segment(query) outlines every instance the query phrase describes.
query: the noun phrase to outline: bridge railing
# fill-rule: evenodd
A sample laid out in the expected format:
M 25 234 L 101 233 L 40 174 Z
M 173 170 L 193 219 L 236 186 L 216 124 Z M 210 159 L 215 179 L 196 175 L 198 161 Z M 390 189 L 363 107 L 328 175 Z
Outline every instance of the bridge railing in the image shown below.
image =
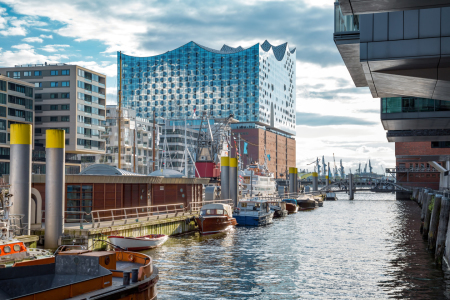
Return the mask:
M 420 173 L 435 172 L 433 173 L 439 172 L 433 167 L 409 167 L 410 168 L 404 167 L 395 167 L 391 168 L 386 168 L 386 173 L 407 173 L 405 172 L 414 173 Z

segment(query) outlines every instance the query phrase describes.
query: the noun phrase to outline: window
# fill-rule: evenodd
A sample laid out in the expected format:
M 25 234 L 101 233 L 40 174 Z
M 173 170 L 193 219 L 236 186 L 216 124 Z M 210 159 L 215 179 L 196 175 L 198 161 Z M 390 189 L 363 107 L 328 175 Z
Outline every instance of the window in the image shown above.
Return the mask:
M 57 99 L 58 97 L 58 93 L 52 93 L 51 95 L 50 93 L 50 98 L 53 99 Z
M 42 83 L 41 82 L 37 82 L 33 84 L 35 84 L 35 87 L 42 87 Z
M 50 121 L 53 122 L 57 122 L 58 121 L 58 117 L 56 116 L 57 117 L 53 116 L 51 118 L 50 116 Z
M 51 82 L 51 87 L 58 87 L 58 82 Z
M 7 130 L 6 125 L 6 120 L 4 119 L 0 119 L 0 130 Z
M 35 122 L 42 122 L 42 118 L 40 117 L 36 117 L 35 120 Z
M 61 81 L 61 86 L 64 87 L 69 87 L 70 85 L 70 81 L 63 81 L 62 83 Z
M 58 105 L 50 105 L 50 110 L 58 110 Z
M 6 104 L 6 94 L 2 93 L 0 93 L 0 104 Z
M 61 116 L 61 121 L 64 122 L 69 122 L 69 116 Z
M 25 71 L 24 73 L 24 77 L 28 77 L 31 76 L 31 71 Z
M 42 110 L 42 106 L 38 105 L 40 106 L 35 106 L 35 110 Z
M 85 99 L 85 94 L 82 93 L 78 93 L 78 99 L 83 100 Z
M 52 76 L 57 76 L 59 72 L 57 71 L 59 70 L 52 70 L 51 73 Z
M 64 105 L 61 105 L 61 110 L 70 110 L 70 105 L 68 104 Z
M 70 98 L 70 93 L 62 93 L 61 96 L 61 98 L 66 99 L 66 98 Z
M 6 143 L 6 133 L 2 132 L 0 134 L 0 143 L 4 143 L 2 144 Z
M 20 78 L 20 72 L 13 72 L 13 78 Z
M 5 91 L 6 91 L 6 85 L 7 87 L 6 82 L 7 81 L 4 81 L 0 80 L 0 90 Z
M 34 76 L 42 76 L 42 71 L 34 71 Z
M 42 94 L 35 94 L 35 99 L 42 99 Z
M 70 75 L 70 70 L 61 70 L 61 75 Z

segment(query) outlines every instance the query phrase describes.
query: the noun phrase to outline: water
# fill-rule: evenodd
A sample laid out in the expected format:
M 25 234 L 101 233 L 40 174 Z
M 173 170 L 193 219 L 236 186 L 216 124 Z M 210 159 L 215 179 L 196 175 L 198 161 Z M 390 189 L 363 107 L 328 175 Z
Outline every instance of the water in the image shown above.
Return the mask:
M 270 226 L 258 228 L 239 227 L 226 234 L 202 237 L 198 233 L 172 238 L 161 248 L 148 251 L 160 271 L 159 292 L 158 299 L 352 299 L 446 299 L 446 276 L 434 263 L 432 255 L 426 251 L 426 245 L 419 234 L 420 222 L 420 208 L 413 201 L 395 201 L 393 194 L 355 194 L 355 201 L 347 201 L 345 195 L 339 193 L 341 199 L 336 202 L 325 202 L 323 207 L 311 212 L 302 212 L 277 220 Z

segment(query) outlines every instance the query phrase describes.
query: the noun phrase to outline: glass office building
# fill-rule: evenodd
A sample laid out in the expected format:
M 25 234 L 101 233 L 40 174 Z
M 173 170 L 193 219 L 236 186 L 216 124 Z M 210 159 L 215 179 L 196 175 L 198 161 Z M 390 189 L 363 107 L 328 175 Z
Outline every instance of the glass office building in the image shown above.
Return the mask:
M 295 85 L 296 73 L 295 65 L 296 57 L 295 49 L 290 50 L 287 43 L 277 46 L 272 46 L 269 41 L 245 49 L 241 47 L 234 48 L 224 45 L 219 51 L 190 42 L 174 50 L 153 57 L 135 57 L 118 53 L 118 81 L 122 69 L 122 103 L 124 107 L 135 109 L 138 117 L 151 119 L 154 111 L 158 122 L 167 119 L 201 117 L 204 113 L 211 119 L 228 117 L 231 113 L 237 120 L 244 122 L 261 123 L 295 135 L 295 123 L 296 89 Z

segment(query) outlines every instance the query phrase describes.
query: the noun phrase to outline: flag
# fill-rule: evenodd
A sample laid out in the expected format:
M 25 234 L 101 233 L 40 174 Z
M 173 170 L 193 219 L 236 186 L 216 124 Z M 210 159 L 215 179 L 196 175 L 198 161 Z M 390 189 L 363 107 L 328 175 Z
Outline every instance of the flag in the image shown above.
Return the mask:
M 244 154 L 248 154 L 248 143 L 246 142 L 244 142 Z
M 270 155 L 270 154 L 267 155 L 269 162 L 271 160 Z

